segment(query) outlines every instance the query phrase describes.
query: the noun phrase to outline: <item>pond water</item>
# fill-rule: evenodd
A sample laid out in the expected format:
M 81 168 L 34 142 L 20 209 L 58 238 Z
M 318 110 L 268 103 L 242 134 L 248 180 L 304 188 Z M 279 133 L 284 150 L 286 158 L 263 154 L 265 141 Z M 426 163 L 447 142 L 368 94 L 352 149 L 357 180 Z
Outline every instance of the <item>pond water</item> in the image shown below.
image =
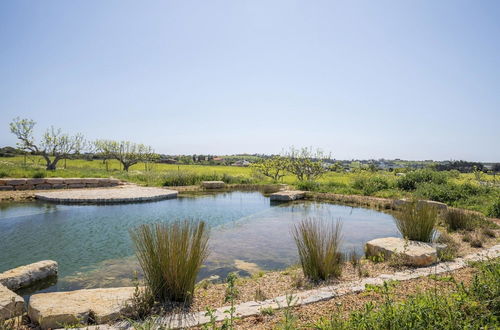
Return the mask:
M 215 275 L 223 277 L 230 271 L 239 271 L 242 276 L 256 271 L 281 269 L 296 263 L 298 259 L 296 249 L 290 233 L 292 226 L 305 217 L 315 217 L 334 221 L 342 219 L 343 248 L 346 252 L 355 249 L 362 254 L 364 242 L 375 238 L 399 235 L 392 215 L 363 208 L 355 208 L 333 204 L 302 201 L 271 205 L 269 198 L 258 192 L 231 192 L 185 196 L 174 199 L 150 203 L 105 205 L 60 205 L 37 202 L 29 203 L 0 203 L 0 272 L 19 266 L 47 259 L 59 262 L 59 277 L 56 283 L 46 284 L 42 291 L 59 291 L 83 288 L 122 286 L 130 285 L 136 271 L 140 273 L 128 230 L 142 224 L 190 218 L 205 220 L 210 228 L 210 255 L 200 274 L 200 279 Z

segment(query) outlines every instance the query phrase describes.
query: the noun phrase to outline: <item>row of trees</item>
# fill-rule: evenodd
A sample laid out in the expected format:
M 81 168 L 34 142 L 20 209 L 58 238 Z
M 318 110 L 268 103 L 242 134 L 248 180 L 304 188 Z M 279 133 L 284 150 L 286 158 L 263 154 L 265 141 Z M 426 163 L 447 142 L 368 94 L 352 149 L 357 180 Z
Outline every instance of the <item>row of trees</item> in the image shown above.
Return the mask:
M 288 173 L 295 175 L 299 181 L 314 181 L 330 170 L 330 166 L 324 161 L 330 159 L 330 155 L 326 155 L 319 149 L 315 150 L 308 148 L 296 149 L 292 147 L 288 152 L 283 153 L 283 155 L 271 157 L 260 161 L 252 165 L 253 169 L 259 173 L 277 182 Z
M 43 157 L 46 163 L 46 170 L 55 170 L 57 165 L 60 160 L 70 158 L 83 152 L 98 154 L 102 160 L 113 159 L 117 159 L 122 165 L 124 170 L 128 171 L 131 166 L 140 162 L 151 162 L 157 160 L 158 156 L 154 151 L 152 147 L 142 144 L 133 143 L 128 141 L 99 140 L 93 141 L 86 141 L 82 134 L 71 135 L 64 133 L 59 129 L 52 127 L 46 130 L 38 142 L 34 136 L 34 130 L 36 122 L 30 119 L 15 118 L 10 124 L 10 130 L 19 140 L 17 144 L 18 148 L 24 151 Z

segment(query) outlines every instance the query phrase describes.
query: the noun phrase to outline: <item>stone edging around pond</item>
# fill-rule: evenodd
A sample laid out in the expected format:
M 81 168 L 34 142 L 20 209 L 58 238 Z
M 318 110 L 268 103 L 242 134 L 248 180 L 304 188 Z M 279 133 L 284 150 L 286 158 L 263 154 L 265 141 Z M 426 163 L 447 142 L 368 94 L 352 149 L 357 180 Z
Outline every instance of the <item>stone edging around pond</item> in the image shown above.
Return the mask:
M 70 189 L 85 188 L 108 187 L 116 186 L 121 184 L 121 180 L 110 178 L 5 178 L 0 180 L 0 191 L 21 190 L 36 190 L 59 189 Z
M 0 273 L 0 320 L 15 317 L 21 315 L 24 311 L 24 299 L 13 291 L 28 287 L 33 284 L 58 275 L 58 266 L 57 262 L 50 260 L 45 260 L 39 262 L 19 267 Z
M 375 277 L 328 286 L 316 289 L 298 292 L 293 294 L 294 307 L 332 299 L 338 297 L 349 294 L 358 293 L 364 291 L 367 285 L 381 285 L 387 280 L 405 281 L 431 275 L 435 275 L 457 270 L 466 267 L 468 262 L 485 260 L 500 257 L 500 244 L 473 254 L 468 255 L 462 258 L 457 258 L 453 261 L 439 263 L 431 266 L 398 272 L 391 274 L 383 274 Z M 155 326 L 175 329 L 192 327 L 202 325 L 210 322 L 210 318 L 205 316 L 205 312 L 195 312 L 197 313 L 180 314 L 176 314 L 155 319 Z M 263 301 L 250 301 L 236 305 L 236 317 L 243 318 L 260 314 L 261 310 L 266 308 L 279 309 L 283 308 L 287 306 L 287 296 L 285 295 Z M 112 325 L 105 325 L 91 326 L 81 329 L 122 329 L 131 327 L 128 322 L 123 321 Z M 228 316 L 225 311 L 229 310 L 230 306 L 225 306 L 216 309 L 214 314 L 217 322 L 222 321 Z

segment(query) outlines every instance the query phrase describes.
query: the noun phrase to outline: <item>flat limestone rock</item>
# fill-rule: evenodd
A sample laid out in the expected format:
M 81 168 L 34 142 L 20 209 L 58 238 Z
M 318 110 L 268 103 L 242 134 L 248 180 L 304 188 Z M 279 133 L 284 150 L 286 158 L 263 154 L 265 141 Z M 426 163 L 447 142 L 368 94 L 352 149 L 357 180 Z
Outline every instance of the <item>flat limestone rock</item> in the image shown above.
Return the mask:
M 294 191 L 290 190 L 288 191 L 282 191 L 274 193 L 270 195 L 270 200 L 273 201 L 291 201 L 295 200 L 302 199 L 306 196 L 304 191 Z
M 222 181 L 202 181 L 201 184 L 202 187 L 208 189 L 220 189 L 225 187 L 225 183 Z
M 117 319 L 123 311 L 127 308 L 127 304 L 133 296 L 136 287 L 120 287 L 118 288 L 109 288 L 87 289 L 64 292 L 41 293 L 31 296 L 28 308 L 28 314 L 31 320 L 39 324 L 42 329 L 53 328 L 60 328 L 75 324 L 86 324 L 90 313 L 92 313 L 97 323 L 106 323 Z
M 58 270 L 58 266 L 57 262 L 50 260 L 46 260 L 15 268 L 2 273 L 0 273 L 0 284 L 11 290 L 17 290 L 29 286 L 38 281 L 57 276 Z
M 413 266 L 418 266 L 420 267 L 429 265 L 437 262 L 437 250 L 432 244 L 414 241 L 407 241 L 401 238 L 391 237 L 386 238 L 381 238 L 372 240 L 366 243 L 366 254 L 369 256 L 375 256 L 382 255 L 387 259 L 391 257 L 395 253 L 402 256 L 406 264 Z
M 23 298 L 15 293 L 4 286 L 0 284 L 0 320 L 12 318 L 23 314 L 24 309 L 24 302 Z
M 91 189 L 82 189 L 53 191 L 36 193 L 34 198 L 41 200 L 60 203 L 84 203 L 97 204 L 120 203 L 134 203 L 139 202 L 154 201 L 173 198 L 177 197 L 177 191 L 151 187 L 127 186 L 122 187 Z

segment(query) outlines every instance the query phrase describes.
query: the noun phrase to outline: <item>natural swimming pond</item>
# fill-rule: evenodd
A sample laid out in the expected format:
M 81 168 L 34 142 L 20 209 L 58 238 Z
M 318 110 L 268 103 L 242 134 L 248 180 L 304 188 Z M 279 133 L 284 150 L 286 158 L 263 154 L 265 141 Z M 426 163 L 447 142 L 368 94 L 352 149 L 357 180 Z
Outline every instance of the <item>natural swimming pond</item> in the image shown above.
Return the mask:
M 296 263 L 298 259 L 296 249 L 290 231 L 293 225 L 305 217 L 314 217 L 334 221 L 340 218 L 342 222 L 343 248 L 346 252 L 355 249 L 361 254 L 365 242 L 377 237 L 399 236 L 392 215 L 368 209 L 307 201 L 302 201 L 271 205 L 269 198 L 258 192 L 230 192 L 183 196 L 175 199 L 149 203 L 105 205 L 60 205 L 37 202 L 25 203 L 0 203 L 0 272 L 19 266 L 47 259 L 59 262 L 59 280 L 44 291 L 59 291 L 83 288 L 108 287 L 130 285 L 135 272 L 139 271 L 129 234 L 130 229 L 142 224 L 190 218 L 205 220 L 210 228 L 210 255 L 200 275 L 200 279 L 215 275 L 223 277 L 230 271 L 240 271 L 240 275 L 247 275 L 253 271 L 281 269 Z

